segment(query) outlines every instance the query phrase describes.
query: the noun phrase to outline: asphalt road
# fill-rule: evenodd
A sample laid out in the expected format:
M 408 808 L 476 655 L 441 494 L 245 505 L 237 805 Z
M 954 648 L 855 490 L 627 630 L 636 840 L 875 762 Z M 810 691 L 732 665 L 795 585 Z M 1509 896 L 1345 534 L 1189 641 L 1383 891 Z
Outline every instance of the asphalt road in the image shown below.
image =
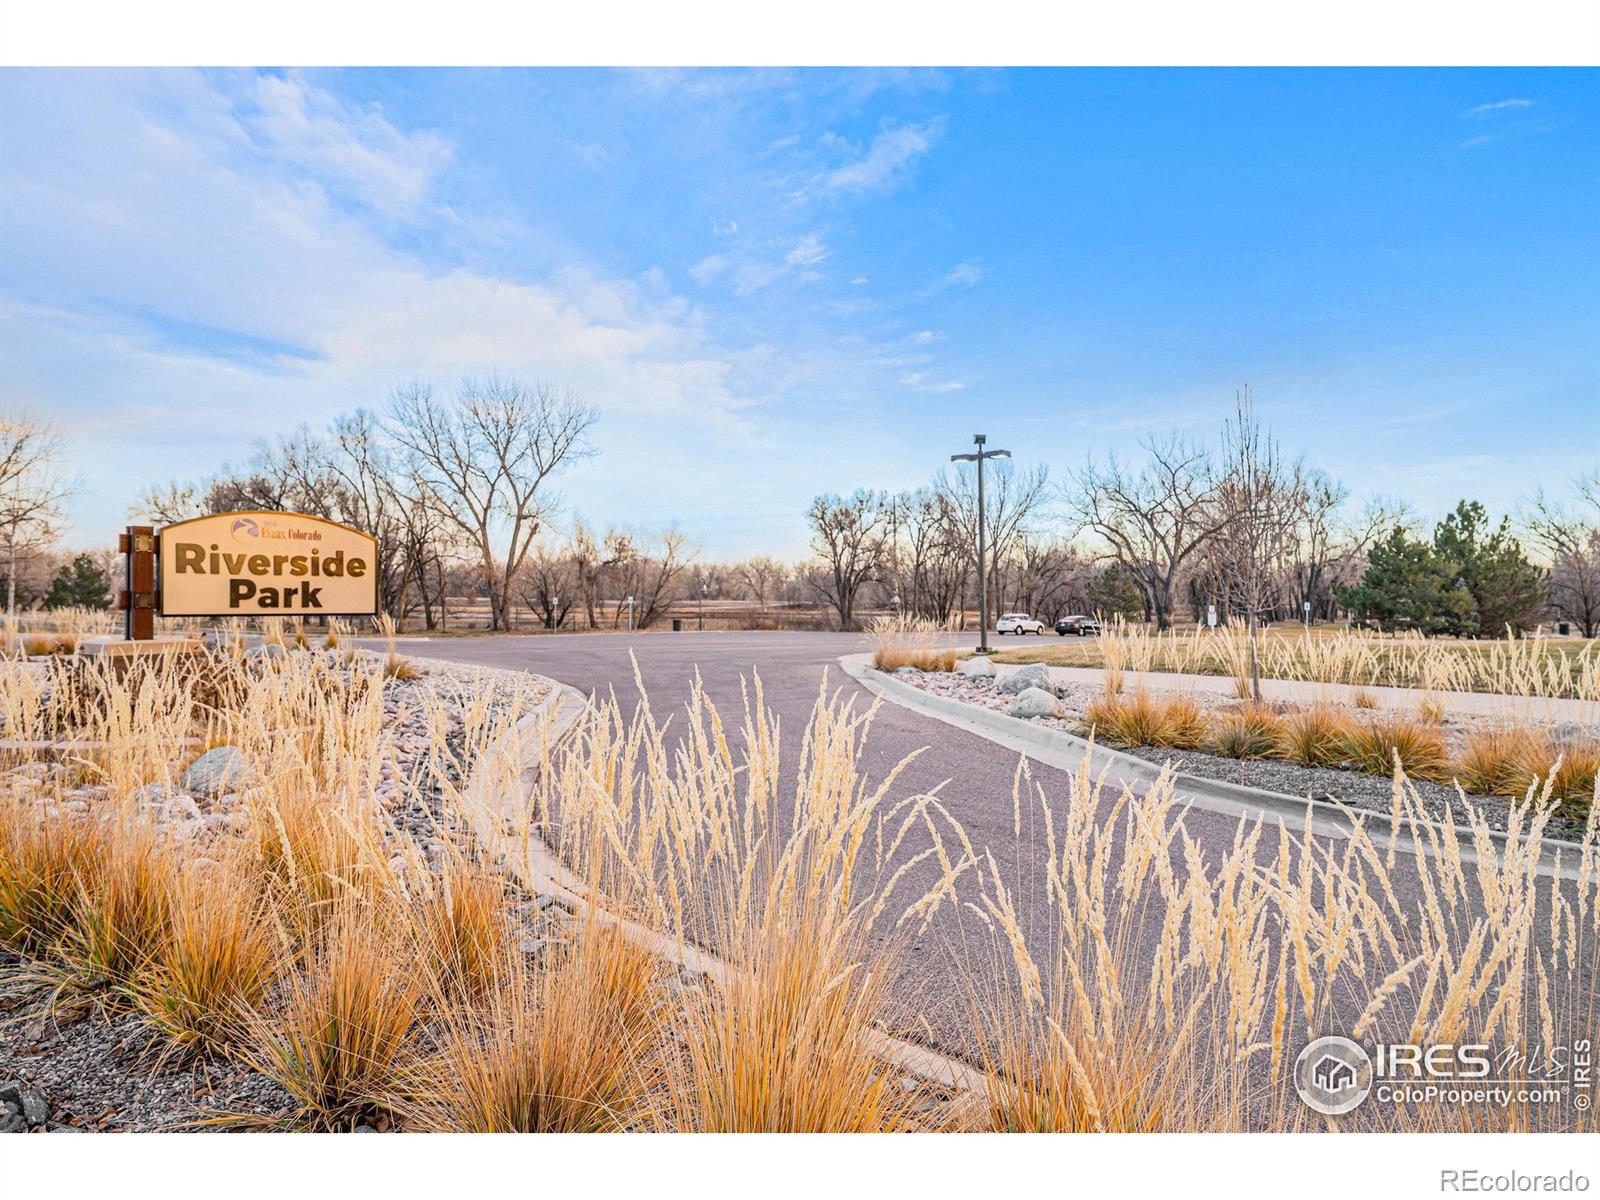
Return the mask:
M 875 697 L 840 670 L 838 657 L 867 649 L 861 635 L 799 632 L 678 633 L 465 637 L 403 641 L 403 653 L 504 668 L 521 668 L 558 679 L 586 693 L 615 694 L 627 712 L 638 698 L 634 660 L 658 718 L 682 711 L 696 669 L 727 724 L 736 728 L 743 711 L 741 683 L 760 673 L 767 707 L 779 716 L 784 737 L 786 792 L 790 794 L 799 741 L 823 680 L 867 707 Z M 1043 838 L 1025 814 L 1021 839 L 1013 833 L 1012 789 L 1018 754 L 983 738 L 891 703 L 881 705 L 864 748 L 862 767 L 874 783 L 906 756 L 921 752 L 895 785 L 891 800 L 936 789 L 977 848 L 991 851 L 1008 885 L 1031 878 L 1044 855 Z M 929 1038 L 952 1052 L 969 1052 L 971 990 L 952 981 L 973 968 L 970 955 L 959 948 L 960 930 L 947 919 L 903 950 L 898 992 Z M 1191 808 L 1182 819 L 1208 858 L 1226 852 L 1235 839 L 1239 816 Z M 1016 898 L 1026 906 L 1025 921 L 1047 930 L 1058 917 L 1045 907 L 1042 887 L 1024 887 Z M 1071 781 L 1063 771 L 1035 762 L 1031 773 L 1049 796 L 1065 798 Z M 1403 900 L 1418 895 L 1402 861 L 1394 883 Z M 915 898 L 938 877 L 930 868 L 923 884 L 904 893 Z

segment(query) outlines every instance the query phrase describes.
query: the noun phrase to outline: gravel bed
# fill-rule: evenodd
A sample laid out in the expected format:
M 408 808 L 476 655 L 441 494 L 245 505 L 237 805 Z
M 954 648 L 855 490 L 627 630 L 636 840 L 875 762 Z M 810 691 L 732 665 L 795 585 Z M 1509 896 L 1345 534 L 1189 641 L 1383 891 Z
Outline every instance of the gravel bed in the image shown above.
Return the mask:
M 1178 772 L 1294 796 L 1336 802 L 1367 810 L 1388 813 L 1393 809 L 1392 781 L 1389 777 L 1331 768 L 1309 768 L 1285 761 L 1256 759 L 1237 760 L 1197 751 L 1136 747 L 1118 750 L 1158 765 L 1171 761 Z M 1411 779 L 1418 800 L 1431 818 L 1465 826 L 1469 807 L 1479 812 L 1493 829 L 1507 829 L 1510 807 L 1505 797 L 1464 795 L 1454 786 Z M 1004 713 L 1017 697 L 1000 691 L 995 681 L 971 679 L 957 672 L 925 672 L 897 671 L 895 679 L 933 694 Z M 1085 732 L 1081 719 L 1089 704 L 1104 697 L 1102 687 L 1069 682 L 1055 687 L 1060 699 L 1060 715 L 1038 717 L 1031 720 L 1081 737 Z M 1546 826 L 1546 836 L 1578 841 L 1584 831 L 1581 823 L 1554 814 Z M 1196 702 L 1203 712 L 1227 711 L 1239 702 L 1211 695 L 1175 691 L 1153 695 L 1181 695 Z
M 275 1083 L 233 1061 L 185 1062 L 163 1052 L 167 1044 L 137 1012 L 106 1012 L 89 997 L 70 1006 L 49 1007 L 50 987 L 18 956 L 0 951 L 0 1095 L 31 1093 L 32 1115 L 49 1114 L 39 1123 L 24 1119 L 20 1104 L 0 1099 L 0 1130 L 15 1132 L 148 1131 L 267 1127 L 291 1118 L 296 1105 Z M 428 729 L 419 700 L 427 693 L 448 698 L 485 682 L 496 690 L 491 708 L 539 703 L 553 687 L 548 680 L 521 672 L 417 661 L 418 679 L 389 681 L 385 689 L 385 718 L 394 761 L 385 763 L 377 791 L 393 825 L 392 839 L 410 837 L 422 849 L 427 866 L 437 869 L 456 819 L 441 802 L 443 780 L 428 778 Z M 244 790 L 211 796 L 162 786 L 151 802 L 154 815 L 172 837 L 203 845 L 207 839 L 232 835 L 240 828 Z M 516 895 L 512 915 L 521 929 L 525 953 L 539 953 L 569 915 L 550 903 Z M 449 728 L 443 768 L 455 783 L 464 767 L 465 733 L 458 715 Z M 19 767 L 12 775 L 52 792 L 57 764 L 34 762 Z M 94 787 L 76 787 L 62 792 L 62 808 L 73 814 L 89 811 L 100 795 Z M 403 845 L 390 847 L 402 858 Z

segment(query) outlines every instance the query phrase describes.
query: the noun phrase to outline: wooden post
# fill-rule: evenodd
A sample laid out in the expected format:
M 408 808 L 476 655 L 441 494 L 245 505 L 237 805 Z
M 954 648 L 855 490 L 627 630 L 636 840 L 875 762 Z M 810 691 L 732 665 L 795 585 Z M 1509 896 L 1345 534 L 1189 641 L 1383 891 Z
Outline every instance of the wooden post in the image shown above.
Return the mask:
M 125 587 L 121 594 L 121 606 L 124 611 L 125 639 L 136 641 L 153 640 L 156 603 L 156 539 L 153 527 L 129 525 L 119 539 L 119 549 L 125 556 Z

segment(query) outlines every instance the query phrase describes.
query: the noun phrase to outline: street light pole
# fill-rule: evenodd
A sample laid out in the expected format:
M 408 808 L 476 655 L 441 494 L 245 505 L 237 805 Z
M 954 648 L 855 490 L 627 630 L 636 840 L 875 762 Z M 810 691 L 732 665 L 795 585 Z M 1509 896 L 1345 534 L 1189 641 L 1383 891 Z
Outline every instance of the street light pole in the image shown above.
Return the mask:
M 972 438 L 977 449 L 973 453 L 952 455 L 951 462 L 975 462 L 977 466 L 977 544 L 980 633 L 980 645 L 977 652 L 985 655 L 990 653 L 987 638 L 986 549 L 986 531 L 984 493 L 984 461 L 989 458 L 1010 457 L 1010 452 L 1005 450 L 985 450 L 986 436 L 978 433 Z

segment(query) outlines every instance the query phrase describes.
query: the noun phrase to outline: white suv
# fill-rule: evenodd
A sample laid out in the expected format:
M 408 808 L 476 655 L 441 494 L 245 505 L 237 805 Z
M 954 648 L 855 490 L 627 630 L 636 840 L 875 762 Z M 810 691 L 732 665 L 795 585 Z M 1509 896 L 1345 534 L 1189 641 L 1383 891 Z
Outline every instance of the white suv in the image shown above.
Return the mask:
M 1014 633 L 1018 635 L 1037 634 L 1042 636 L 1045 630 L 1045 624 L 1026 613 L 1007 613 L 1001 615 L 997 622 L 996 629 L 997 634 Z

